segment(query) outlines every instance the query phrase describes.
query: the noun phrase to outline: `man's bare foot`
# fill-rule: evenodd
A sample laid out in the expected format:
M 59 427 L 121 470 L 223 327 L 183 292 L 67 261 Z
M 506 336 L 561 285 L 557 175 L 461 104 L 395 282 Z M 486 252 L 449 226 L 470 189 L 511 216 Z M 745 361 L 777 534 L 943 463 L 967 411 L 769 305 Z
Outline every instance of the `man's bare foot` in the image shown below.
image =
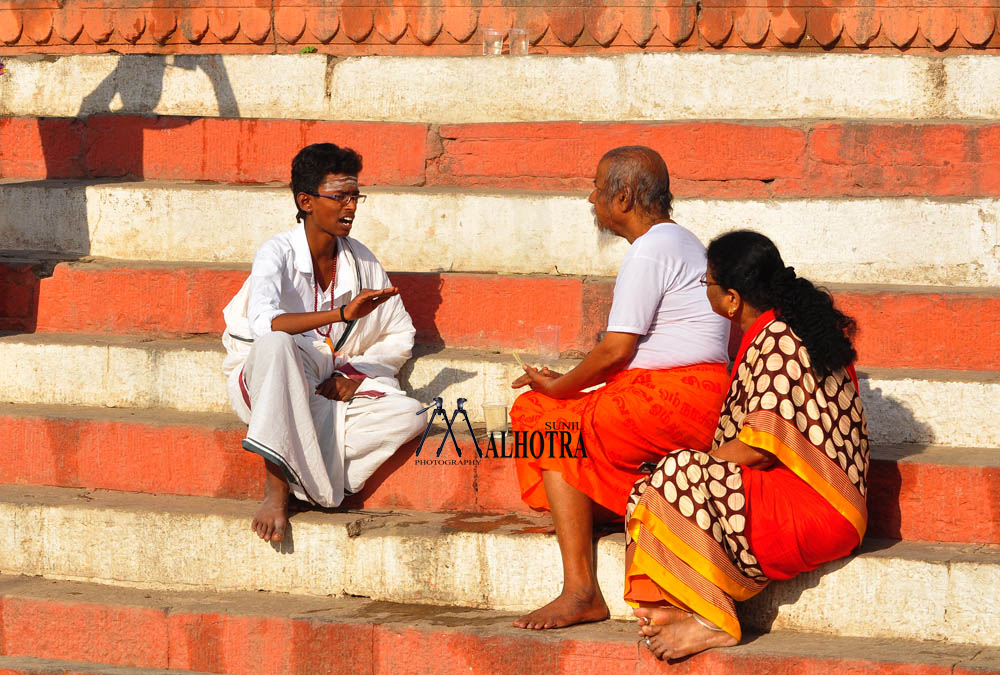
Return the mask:
M 658 633 L 643 640 L 655 657 L 662 660 L 670 660 L 683 658 L 711 648 L 733 646 L 737 644 L 737 640 L 727 633 L 714 631 L 702 625 L 691 615 L 684 619 L 661 627 Z
M 287 523 L 288 510 L 287 503 L 287 496 L 269 494 L 263 501 L 252 522 L 252 529 L 261 539 L 268 541 L 279 542 L 283 539 Z
M 601 621 L 608 619 L 610 615 L 608 608 L 599 590 L 595 593 L 577 594 L 564 592 L 550 603 L 514 621 L 513 625 L 517 627 L 537 630 L 544 629 L 559 628 L 581 623 Z
M 266 541 L 279 542 L 283 539 L 288 521 L 289 497 L 290 491 L 289 486 L 280 468 L 271 462 L 265 461 L 265 473 L 266 496 L 252 522 L 251 529 L 262 539 Z
M 658 634 L 664 626 L 681 621 L 691 615 L 673 606 L 648 606 L 636 608 L 633 612 L 637 618 L 640 627 L 639 634 L 643 637 L 651 637 Z

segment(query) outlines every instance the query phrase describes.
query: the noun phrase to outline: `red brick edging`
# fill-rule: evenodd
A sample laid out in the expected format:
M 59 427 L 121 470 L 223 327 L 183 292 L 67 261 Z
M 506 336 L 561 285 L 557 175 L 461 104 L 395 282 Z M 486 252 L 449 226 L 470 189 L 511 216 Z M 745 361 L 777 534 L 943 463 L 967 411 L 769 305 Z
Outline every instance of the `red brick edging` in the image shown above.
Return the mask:
M 778 3 L 759 3 L 748 0 L 675 0 L 665 3 L 642 0 L 624 6 L 612 0 L 577 0 L 566 3 L 509 3 L 499 0 L 401 3 L 375 0 L 324 2 L 320 0 L 214 0 L 210 2 L 138 0 L 118 9 L 104 0 L 6 0 L 0 3 L 0 54 L 31 53 L 295 53 L 305 46 L 336 54 L 479 54 L 482 28 L 527 27 L 535 54 L 688 50 L 812 50 L 944 52 L 955 53 L 1000 48 L 996 0 L 944 0 L 916 5 L 908 0 L 847 1 L 830 6 L 817 0 L 794 0 Z

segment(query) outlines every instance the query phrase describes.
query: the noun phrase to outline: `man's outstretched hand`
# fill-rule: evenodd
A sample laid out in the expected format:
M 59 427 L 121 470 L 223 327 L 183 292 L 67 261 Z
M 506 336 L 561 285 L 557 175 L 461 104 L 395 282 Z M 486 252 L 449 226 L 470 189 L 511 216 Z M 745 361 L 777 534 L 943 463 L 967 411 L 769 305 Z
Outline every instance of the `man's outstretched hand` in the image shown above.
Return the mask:
M 397 286 L 384 289 L 376 290 L 364 289 L 346 305 L 344 307 L 344 318 L 349 321 L 361 318 L 369 314 L 385 301 L 399 293 Z
M 525 365 L 523 368 L 526 374 L 520 376 L 511 384 L 514 389 L 526 386 L 530 386 L 532 390 L 548 395 L 552 396 L 552 384 L 563 375 L 546 367 L 541 369 L 537 369 L 531 366 Z
M 359 386 L 359 383 L 340 375 L 334 375 L 318 385 L 316 393 L 334 401 L 348 401 L 353 397 Z

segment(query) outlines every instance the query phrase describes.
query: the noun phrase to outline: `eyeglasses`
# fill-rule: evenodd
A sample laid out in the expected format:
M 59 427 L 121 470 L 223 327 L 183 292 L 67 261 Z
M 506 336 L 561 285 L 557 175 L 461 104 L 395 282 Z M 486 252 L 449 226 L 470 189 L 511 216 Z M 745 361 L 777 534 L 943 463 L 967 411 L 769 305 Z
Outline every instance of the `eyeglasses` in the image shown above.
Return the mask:
M 721 287 L 721 284 L 714 282 L 709 282 L 707 277 L 707 273 L 705 273 L 699 278 L 699 283 L 704 287 L 715 285 Z
M 316 193 L 306 193 L 313 196 L 327 198 L 335 201 L 342 205 L 346 205 L 352 202 L 357 203 L 364 203 L 368 195 L 362 194 L 334 193 Z

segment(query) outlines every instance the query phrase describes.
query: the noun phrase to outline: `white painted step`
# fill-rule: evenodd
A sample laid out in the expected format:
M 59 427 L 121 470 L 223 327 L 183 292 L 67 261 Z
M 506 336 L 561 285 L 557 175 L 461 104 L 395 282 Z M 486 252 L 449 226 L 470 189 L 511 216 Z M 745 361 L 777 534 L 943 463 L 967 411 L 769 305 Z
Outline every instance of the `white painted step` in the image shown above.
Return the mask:
M 292 517 L 290 538 L 280 546 L 262 542 L 248 529 L 254 505 L 231 500 L 170 497 L 3 485 L 0 489 L 0 521 L 10 524 L 13 545 L 0 547 L 0 567 L 7 573 L 162 590 L 241 591 L 264 590 L 313 595 L 357 595 L 390 602 L 453 605 L 521 612 L 539 606 L 558 594 L 562 581 L 555 535 L 537 533 L 537 519 L 509 516 L 470 516 L 404 512 L 301 513 Z M 1000 548 L 985 546 L 955 546 L 874 541 L 857 557 L 832 563 L 789 582 L 776 583 L 742 608 L 746 626 L 820 631 L 832 634 L 1000 645 Z M 598 544 L 599 581 L 615 618 L 627 618 L 632 614 L 623 601 L 624 535 L 619 533 L 602 536 Z
M 759 230 L 774 239 L 785 260 L 805 276 L 825 282 L 931 284 L 962 286 L 1000 286 L 1000 199 L 853 198 L 849 199 L 699 199 L 677 200 L 674 217 L 704 241 L 739 226 Z M 5 181 L 0 181 L 0 249 L 54 251 L 119 259 L 248 263 L 266 238 L 294 227 L 294 203 L 287 188 L 170 182 L 88 183 L 80 181 Z M 599 237 L 586 194 L 528 193 L 520 192 L 365 188 L 372 198 L 360 207 L 351 235 L 369 246 L 387 269 L 412 272 L 434 271 L 561 274 L 615 276 L 628 246 L 624 239 Z M 224 223 L 205 214 L 228 214 Z
M 199 412 L 226 412 L 230 409 L 220 368 L 224 351 L 219 340 L 205 339 L 136 341 L 133 337 L 35 334 L 0 336 L 0 402 L 150 408 L 160 407 Z M 924 371 L 871 369 L 859 375 L 872 443 L 922 443 L 946 446 L 999 447 L 994 419 L 996 402 L 1000 397 L 1000 373 L 971 371 Z M 498 401 L 509 405 L 519 392 L 508 386 L 522 372 L 509 354 L 456 349 L 430 350 L 422 347 L 401 372 L 401 385 L 417 399 L 426 403 L 442 395 L 450 411 L 459 396 L 468 400 L 467 408 L 473 421 L 482 422 L 482 403 Z M 571 359 L 550 364 L 563 372 L 575 364 Z M 525 361 L 540 364 L 539 360 L 526 354 Z
M 100 55 L 4 57 L 9 72 L 0 82 L 0 115 L 72 117 L 106 111 L 171 115 L 460 123 L 565 120 L 793 119 L 991 119 L 1000 117 L 1000 57 L 982 54 L 946 57 L 851 54 L 758 54 L 677 52 L 604 56 L 533 56 L 525 58 L 486 59 L 479 57 L 339 57 L 320 55 L 188 55 L 180 56 Z

